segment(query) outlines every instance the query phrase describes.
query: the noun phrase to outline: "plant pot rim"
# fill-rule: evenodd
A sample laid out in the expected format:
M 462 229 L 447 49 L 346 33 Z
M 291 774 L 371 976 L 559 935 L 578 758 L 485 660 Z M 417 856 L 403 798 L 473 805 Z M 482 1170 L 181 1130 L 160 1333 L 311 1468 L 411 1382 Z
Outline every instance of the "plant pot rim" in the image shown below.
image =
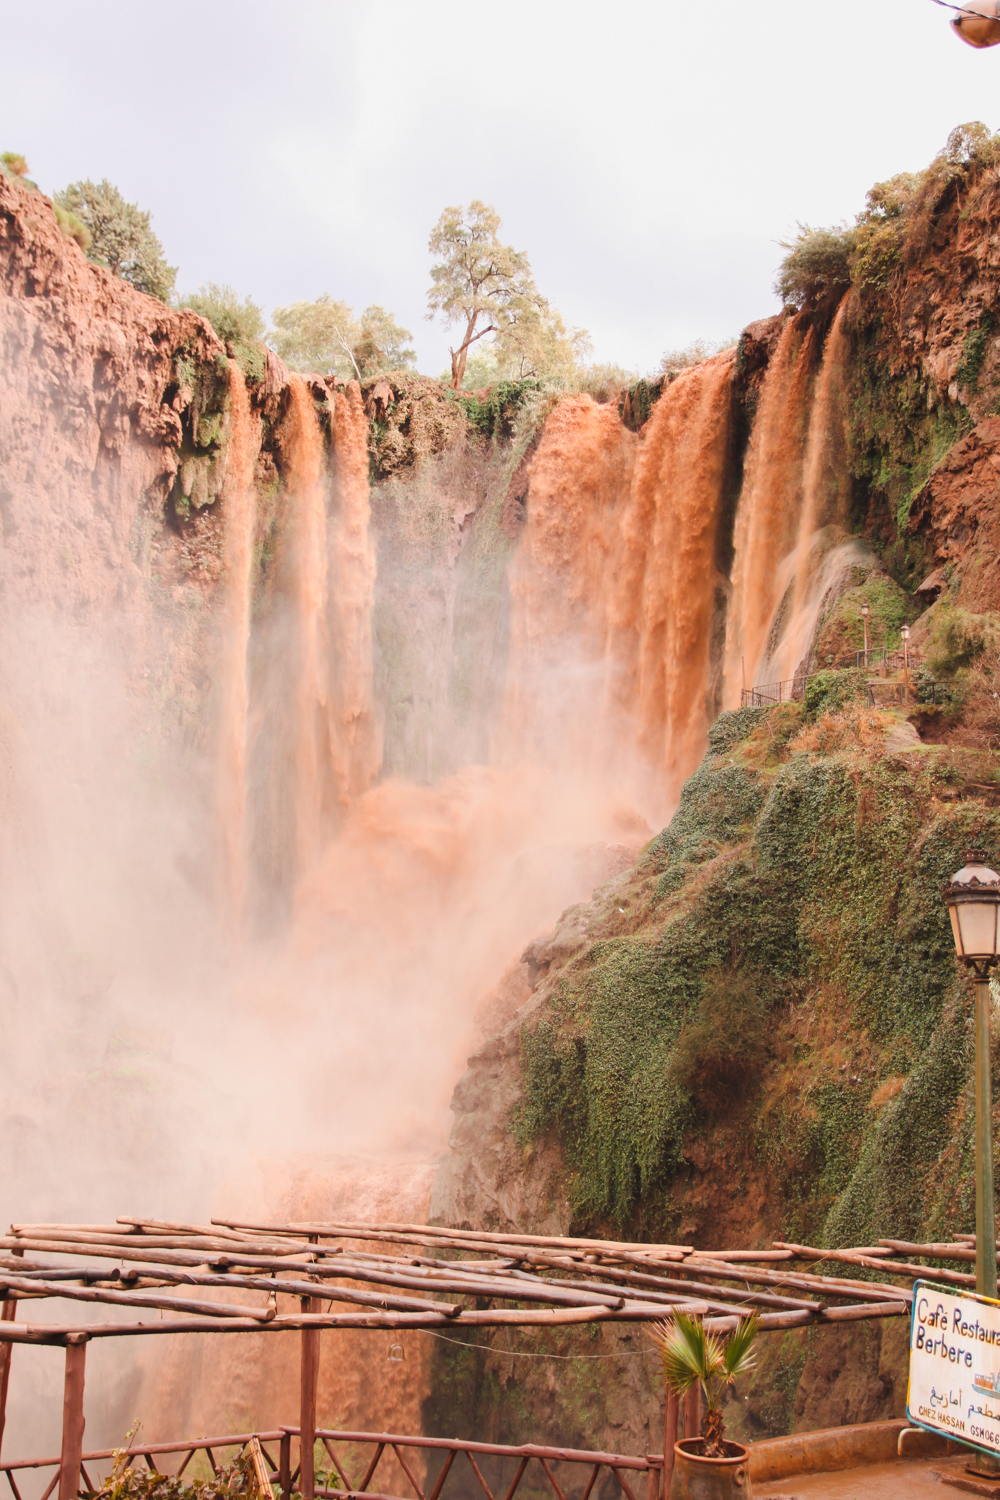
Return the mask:
M 737 1467 L 746 1463 L 750 1450 L 742 1444 L 733 1442 L 728 1446 L 739 1449 L 738 1454 L 721 1457 L 710 1457 L 691 1451 L 689 1445 L 704 1443 L 703 1437 L 678 1440 L 674 1446 L 675 1455 L 683 1457 L 687 1462 L 716 1466 L 726 1466 Z

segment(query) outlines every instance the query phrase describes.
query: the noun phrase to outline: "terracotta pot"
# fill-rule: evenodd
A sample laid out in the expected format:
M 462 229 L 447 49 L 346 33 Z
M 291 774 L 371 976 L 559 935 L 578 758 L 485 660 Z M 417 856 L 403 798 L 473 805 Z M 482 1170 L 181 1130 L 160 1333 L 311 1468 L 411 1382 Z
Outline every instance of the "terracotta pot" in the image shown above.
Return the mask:
M 748 1464 L 749 1450 L 741 1444 L 726 1442 L 727 1456 L 723 1458 L 705 1458 L 697 1451 L 704 1441 L 700 1437 L 678 1441 L 674 1448 L 674 1467 L 668 1500 L 742 1500 L 753 1495 Z

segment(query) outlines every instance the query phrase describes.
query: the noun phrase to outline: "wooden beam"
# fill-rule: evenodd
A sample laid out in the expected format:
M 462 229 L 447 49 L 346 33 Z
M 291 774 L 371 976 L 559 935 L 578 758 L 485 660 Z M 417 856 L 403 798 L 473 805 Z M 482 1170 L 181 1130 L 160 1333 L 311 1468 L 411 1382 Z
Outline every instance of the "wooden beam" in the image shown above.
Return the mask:
M 79 1491 L 85 1422 L 83 1405 L 87 1337 L 77 1333 L 69 1335 L 66 1347 L 62 1441 L 59 1474 L 58 1500 L 76 1500 Z

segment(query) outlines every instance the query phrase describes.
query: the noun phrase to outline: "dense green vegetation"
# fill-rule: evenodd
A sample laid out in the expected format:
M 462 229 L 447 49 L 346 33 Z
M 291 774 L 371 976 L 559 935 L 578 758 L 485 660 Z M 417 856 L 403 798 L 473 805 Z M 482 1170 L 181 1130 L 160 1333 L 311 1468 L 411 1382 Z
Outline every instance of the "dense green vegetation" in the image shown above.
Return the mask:
M 786 1232 L 838 1244 L 961 1226 L 952 1214 L 969 1214 L 959 1179 L 932 1171 L 943 1149 L 967 1150 L 962 1099 L 968 1076 L 966 1009 L 939 889 L 972 839 L 1000 846 L 1000 817 L 985 801 L 944 801 L 969 774 L 948 752 L 919 751 L 904 762 L 858 745 L 858 706 L 821 679 L 810 703 L 724 714 L 668 828 L 648 845 L 625 896 L 618 887 L 590 924 L 596 940 L 567 965 L 523 1035 L 524 1104 L 516 1127 L 525 1143 L 555 1128 L 565 1145 L 578 1218 L 671 1231 L 679 1215 L 671 1193 L 691 1138 L 735 1119 L 755 1171 L 778 1185 L 780 1222 Z M 811 721 L 838 722 L 845 738 L 833 754 L 810 752 Z M 729 1185 L 737 1198 L 747 1186 L 738 1178 Z

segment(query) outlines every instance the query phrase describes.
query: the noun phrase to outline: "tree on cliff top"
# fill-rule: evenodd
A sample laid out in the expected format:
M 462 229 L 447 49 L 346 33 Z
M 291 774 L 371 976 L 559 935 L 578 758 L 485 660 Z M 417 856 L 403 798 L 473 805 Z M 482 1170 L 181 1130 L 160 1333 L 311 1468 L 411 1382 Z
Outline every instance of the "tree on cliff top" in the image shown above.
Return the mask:
M 302 371 L 332 372 L 345 378 L 367 379 L 383 371 L 410 369 L 417 363 L 414 351 L 405 346 L 413 335 L 396 323 L 391 313 L 376 304 L 366 308 L 359 321 L 347 304 L 324 294 L 312 302 L 303 301 L 273 309 L 274 327 L 267 336 L 271 346 L 290 367 Z
M 363 375 L 367 378 L 386 371 L 403 371 L 416 369 L 416 352 L 408 346 L 413 334 L 395 322 L 393 315 L 379 305 L 372 304 L 362 312 L 360 337 L 354 345 L 353 352 Z
M 172 293 L 177 270 L 166 263 L 161 242 L 151 229 L 149 212 L 127 202 L 119 190 L 106 180 L 97 185 L 87 179 L 70 185 L 54 197 L 55 204 L 85 226 L 91 238 L 87 255 L 93 262 L 105 266 L 139 290 L 166 301 Z
M 492 332 L 501 342 L 514 340 L 516 330 L 548 313 L 548 305 L 535 288 L 527 255 L 499 242 L 500 218 L 493 207 L 475 199 L 466 210 L 456 205 L 445 209 L 429 238 L 429 250 L 441 260 L 431 268 L 432 285 L 428 293 L 429 319 L 439 313 L 445 323 L 465 327 L 461 344 L 451 351 L 451 387 L 457 391 L 462 385 L 470 346 Z

